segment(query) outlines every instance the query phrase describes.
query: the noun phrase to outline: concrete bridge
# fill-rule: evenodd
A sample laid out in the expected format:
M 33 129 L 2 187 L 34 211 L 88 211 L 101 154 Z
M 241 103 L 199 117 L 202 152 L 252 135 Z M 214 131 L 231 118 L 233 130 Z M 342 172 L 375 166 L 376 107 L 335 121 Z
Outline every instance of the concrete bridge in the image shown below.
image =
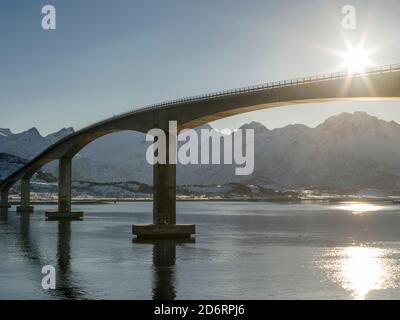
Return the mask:
M 0 207 L 9 208 L 8 193 L 13 184 L 21 180 L 21 203 L 17 210 L 23 212 L 30 212 L 34 210 L 30 203 L 30 179 L 42 166 L 53 160 L 59 160 L 58 205 L 58 212 L 46 212 L 47 219 L 82 219 L 84 213 L 71 211 L 71 186 L 72 158 L 84 147 L 98 138 L 114 132 L 130 130 L 146 133 L 151 129 L 158 128 L 168 132 L 169 121 L 178 121 L 178 132 L 187 128 L 194 128 L 209 122 L 235 115 L 263 109 L 298 104 L 333 101 L 398 99 L 400 95 L 400 64 L 369 69 L 364 73 L 359 74 L 335 73 L 282 81 L 181 99 L 157 104 L 122 114 L 94 124 L 78 131 L 62 139 L 45 150 L 24 166 L 9 176 L 0 184 L 1 200 Z M 195 233 L 195 225 L 177 225 L 176 220 L 176 164 L 155 164 L 153 174 L 154 191 L 153 204 L 153 224 L 146 226 L 133 225 L 133 232 L 139 238 L 183 238 Z

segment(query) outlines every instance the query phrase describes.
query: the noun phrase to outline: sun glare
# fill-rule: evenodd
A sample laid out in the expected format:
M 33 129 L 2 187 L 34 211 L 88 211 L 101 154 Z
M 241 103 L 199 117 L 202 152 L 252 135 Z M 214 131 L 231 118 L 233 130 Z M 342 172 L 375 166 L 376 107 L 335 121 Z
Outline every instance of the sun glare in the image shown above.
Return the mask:
M 383 206 L 379 206 L 374 204 L 365 203 L 349 202 L 348 203 L 344 203 L 336 207 L 338 209 L 348 211 L 355 215 L 363 215 L 368 212 L 372 212 L 381 210 Z
M 398 268 L 393 257 L 398 253 L 394 250 L 373 247 L 361 246 L 351 246 L 349 247 L 328 249 L 323 254 L 324 262 L 320 265 L 328 277 L 344 289 L 349 292 L 352 297 L 359 300 L 366 299 L 371 292 L 377 290 L 389 289 L 397 287 L 398 275 Z
M 360 73 L 364 72 L 367 67 L 371 66 L 371 64 L 369 60 L 369 52 L 366 50 L 361 46 L 353 47 L 355 46 L 350 46 L 346 49 L 348 50 L 342 54 L 343 59 L 344 59 L 343 63 L 343 67 L 346 68 L 349 74 Z
M 356 299 L 365 299 L 368 293 L 373 290 L 377 290 L 391 286 L 390 279 L 390 273 L 387 272 L 387 267 L 384 263 L 384 249 L 361 247 L 347 247 L 341 253 L 342 257 L 339 264 L 340 268 L 339 277 L 344 288 L 352 292 L 353 297 Z

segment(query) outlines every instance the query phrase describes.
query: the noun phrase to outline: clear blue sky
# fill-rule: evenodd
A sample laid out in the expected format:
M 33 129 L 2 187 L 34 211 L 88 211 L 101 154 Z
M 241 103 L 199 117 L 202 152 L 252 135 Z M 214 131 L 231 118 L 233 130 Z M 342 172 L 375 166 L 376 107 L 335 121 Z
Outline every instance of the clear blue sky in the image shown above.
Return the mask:
M 330 50 L 345 50 L 344 35 L 356 43 L 367 31 L 366 48 L 381 47 L 371 58 L 378 64 L 400 63 L 400 0 L 362 0 L 358 1 L 320 0 L 265 0 L 255 1 L 233 0 L 148 0 L 144 1 L 124 0 L 50 0 L 46 1 L 26 0 L 0 0 L 0 127 L 8 127 L 17 132 L 36 126 L 43 134 L 68 126 L 79 128 L 104 118 L 144 105 L 184 96 L 337 70 L 341 61 Z M 313 127 L 332 114 L 344 111 L 364 110 L 385 119 L 400 122 L 400 102 L 386 102 L 309 105 L 268 110 L 224 120 L 216 123 L 217 127 L 235 127 L 253 120 L 260 121 L 271 129 L 291 123 L 304 123 Z M 357 30 L 344 32 L 341 26 L 341 6 L 352 3 L 357 9 Z M 44 32 L 41 27 L 41 7 L 46 4 L 55 5 L 57 12 L 57 30 Z

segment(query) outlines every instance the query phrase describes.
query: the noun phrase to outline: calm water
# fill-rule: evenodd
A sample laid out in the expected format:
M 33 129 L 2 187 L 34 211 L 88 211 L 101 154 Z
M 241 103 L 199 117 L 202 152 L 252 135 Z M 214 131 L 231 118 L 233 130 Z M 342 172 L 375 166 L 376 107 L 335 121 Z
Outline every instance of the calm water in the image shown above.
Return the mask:
M 195 223 L 197 227 L 196 241 L 192 243 L 132 243 L 131 224 L 151 222 L 151 203 L 140 202 L 103 205 L 84 205 L 74 208 L 85 211 L 85 220 L 80 222 L 44 222 L 44 211 L 54 207 L 37 205 L 35 214 L 19 216 L 12 209 L 0 220 L 0 299 L 241 299 L 400 299 L 400 207 L 389 204 L 291 204 L 228 202 L 178 202 L 178 221 L 184 223 Z M 57 291 L 44 291 L 41 286 L 41 267 L 48 264 L 55 265 L 57 272 Z

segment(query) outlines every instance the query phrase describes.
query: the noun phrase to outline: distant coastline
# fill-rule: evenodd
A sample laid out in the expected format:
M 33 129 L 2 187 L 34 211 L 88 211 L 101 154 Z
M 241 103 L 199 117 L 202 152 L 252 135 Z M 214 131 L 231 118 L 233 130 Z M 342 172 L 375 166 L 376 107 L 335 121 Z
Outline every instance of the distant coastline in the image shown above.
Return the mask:
M 292 203 L 330 203 L 353 202 L 389 202 L 395 204 L 400 204 L 400 197 L 365 197 L 346 196 L 342 197 L 336 197 L 316 199 L 296 198 L 298 199 L 290 198 L 269 199 L 255 198 L 191 198 L 177 199 L 177 202 L 259 202 Z M 71 202 L 76 205 L 80 204 L 85 205 L 114 204 L 130 202 L 153 202 L 151 198 L 96 198 L 92 199 L 75 199 Z M 36 200 L 31 202 L 34 205 L 56 205 L 58 200 Z M 18 205 L 19 201 L 10 201 L 10 205 Z

